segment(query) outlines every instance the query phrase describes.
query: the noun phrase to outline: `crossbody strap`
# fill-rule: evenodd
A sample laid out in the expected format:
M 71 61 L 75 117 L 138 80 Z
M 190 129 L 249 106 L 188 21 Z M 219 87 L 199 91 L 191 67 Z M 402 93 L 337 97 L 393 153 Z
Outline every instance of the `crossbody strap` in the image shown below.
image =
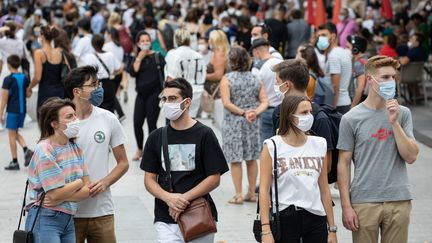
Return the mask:
M 24 209 L 26 205 L 26 197 L 28 189 L 29 182 L 30 181 L 26 180 L 25 192 L 24 193 L 23 202 L 20 215 L 19 221 L 17 229 L 18 230 L 20 229 L 20 225 L 21 225 L 22 218 L 25 214 L 25 210 Z M 40 209 L 42 206 L 45 196 L 45 192 L 42 192 L 42 194 L 40 200 L 40 201 L 37 212 L 33 221 L 32 226 L 30 232 L 33 231 Z
M 273 168 L 275 188 L 275 206 L 276 212 L 275 216 L 277 221 L 279 220 L 279 204 L 278 199 L 277 172 L 278 172 L 277 167 L 277 153 L 276 144 L 274 140 L 272 139 L 270 139 L 274 145 Z M 259 203 L 259 198 L 257 201 L 257 208 L 256 212 L 258 216 L 260 212 Z M 273 205 L 272 192 L 272 188 L 270 188 L 270 200 L 272 207 Z
M 278 229 L 279 227 L 279 209 L 278 190 L 278 186 L 277 177 L 278 173 L 277 162 L 277 150 L 275 141 L 273 139 L 269 139 L 273 142 L 274 146 L 274 156 L 273 172 L 275 192 L 275 207 L 276 211 L 275 216 Z
M 158 71 L 158 74 L 159 80 L 161 84 L 161 87 L 163 87 L 164 83 L 163 73 L 162 71 L 161 60 L 161 56 L 160 52 L 156 52 L 154 53 L 155 61 Z
M 111 74 L 107 66 L 106 65 L 99 56 L 95 53 L 94 54 L 96 57 L 100 62 L 108 74 L 110 77 L 111 75 Z
M 168 150 L 168 143 L 167 130 L 168 126 L 166 126 L 162 128 L 162 147 L 164 158 L 165 167 L 166 173 L 166 178 L 164 178 L 168 181 L 169 185 L 169 188 L 170 192 L 173 192 L 173 187 L 170 168 L 171 161 L 170 160 Z

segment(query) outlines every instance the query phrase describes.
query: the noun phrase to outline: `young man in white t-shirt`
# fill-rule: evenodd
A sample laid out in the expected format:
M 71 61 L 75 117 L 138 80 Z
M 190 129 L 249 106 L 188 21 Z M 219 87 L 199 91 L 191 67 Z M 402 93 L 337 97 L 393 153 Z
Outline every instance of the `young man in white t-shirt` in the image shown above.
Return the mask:
M 262 113 L 260 118 L 261 122 L 260 127 L 260 144 L 262 145 L 264 140 L 269 138 L 275 135 L 275 130 L 273 127 L 272 117 L 275 107 L 281 103 L 282 99 L 275 91 L 274 87 L 276 80 L 276 74 L 272 71 L 272 67 L 277 64 L 278 64 L 284 60 L 273 57 L 269 51 L 270 45 L 268 41 L 262 38 L 260 38 L 253 41 L 251 49 L 254 57 L 264 64 L 258 69 L 252 68 L 252 73 L 257 76 L 259 80 L 263 82 L 268 100 L 269 101 L 269 105 L 266 111 Z
M 190 113 L 192 117 L 196 117 L 200 106 L 201 95 L 204 89 L 204 83 L 206 75 L 206 64 L 202 55 L 194 50 L 190 47 L 191 37 L 189 31 L 184 28 L 180 28 L 175 31 L 174 38 L 174 42 L 178 47 L 169 51 L 165 59 L 166 63 L 165 68 L 165 73 L 168 81 L 175 78 L 184 78 L 193 86 L 193 95 L 192 104 L 190 108 Z
M 116 242 L 114 223 L 114 211 L 112 198 L 110 190 L 110 186 L 120 179 L 126 172 L 129 166 L 124 145 L 126 140 L 126 136 L 123 129 L 115 115 L 108 111 L 97 107 L 103 100 L 103 90 L 97 78 L 98 68 L 91 66 L 85 66 L 72 70 L 64 80 L 66 93 L 73 101 L 76 106 L 76 114 L 80 121 L 80 132 L 77 139 L 77 142 L 84 152 L 85 163 L 87 164 L 91 182 L 90 186 L 90 198 L 86 200 L 79 202 L 77 214 L 75 216 L 75 226 L 77 243 L 83 243 L 87 238 L 90 242 L 107 243 Z M 109 159 L 109 151 L 111 150 L 115 158 L 116 165 L 110 172 Z

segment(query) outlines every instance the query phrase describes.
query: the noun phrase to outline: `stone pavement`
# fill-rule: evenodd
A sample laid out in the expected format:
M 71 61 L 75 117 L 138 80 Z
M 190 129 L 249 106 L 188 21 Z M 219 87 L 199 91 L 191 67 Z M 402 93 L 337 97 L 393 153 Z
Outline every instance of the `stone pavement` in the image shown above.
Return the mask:
M 116 210 L 116 235 L 119 243 L 150 242 L 155 242 L 155 234 L 152 226 L 153 216 L 153 197 L 145 190 L 143 180 L 143 173 L 139 168 L 139 162 L 130 161 L 130 168 L 126 175 L 112 187 L 112 191 Z M 421 151 L 416 163 L 408 167 L 414 197 L 409 238 L 409 243 L 419 243 L 432 242 L 432 190 L 428 187 L 432 184 L 431 167 L 432 149 L 420 144 Z M 255 203 L 246 203 L 240 206 L 228 204 L 227 201 L 232 197 L 234 192 L 229 172 L 222 176 L 221 184 L 212 194 L 216 202 L 219 213 L 218 233 L 216 235 L 216 242 L 233 243 L 250 243 L 255 242 L 252 233 L 252 222 L 255 216 Z M 13 172 L 5 171 L 0 167 L 0 243 L 11 243 L 12 234 L 17 225 L 20 208 L 26 177 L 27 169 L 23 168 L 19 171 Z M 132 117 L 134 98 L 133 84 L 129 86 L 129 92 L 130 100 L 124 107 L 127 117 L 123 124 L 128 136 L 128 141 L 126 145 L 128 157 L 132 157 L 135 151 Z M 344 229 L 341 222 L 341 211 L 339 199 L 335 199 L 336 206 L 334 206 L 336 222 L 339 227 L 338 238 L 340 243 L 351 242 L 350 232 Z M 10 161 L 7 133 L 3 130 L 0 134 L 0 164 L 2 168 Z M 36 123 L 32 121 L 22 132 L 30 148 L 34 147 L 39 135 Z M 23 157 L 21 151 L 18 158 L 22 165 Z M 203 119 L 204 124 L 211 125 L 209 120 Z M 244 189 L 246 190 L 246 178 L 244 178 Z M 34 105 L 34 101 L 30 101 L 30 105 Z M 220 134 L 216 132 L 219 138 Z

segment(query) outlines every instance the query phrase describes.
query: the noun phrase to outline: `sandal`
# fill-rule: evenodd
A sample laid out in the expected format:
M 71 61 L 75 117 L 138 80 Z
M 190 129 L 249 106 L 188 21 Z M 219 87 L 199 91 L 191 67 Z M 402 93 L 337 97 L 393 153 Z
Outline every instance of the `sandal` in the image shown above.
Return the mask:
M 235 196 L 227 202 L 231 204 L 235 204 L 239 205 L 243 204 L 244 199 L 243 198 L 241 195 L 237 195 Z
M 138 150 L 132 158 L 133 161 L 139 161 L 140 160 L 142 156 L 142 152 L 141 152 Z
M 244 201 L 249 202 L 255 202 L 257 201 L 257 197 L 256 193 L 248 192 L 244 197 Z

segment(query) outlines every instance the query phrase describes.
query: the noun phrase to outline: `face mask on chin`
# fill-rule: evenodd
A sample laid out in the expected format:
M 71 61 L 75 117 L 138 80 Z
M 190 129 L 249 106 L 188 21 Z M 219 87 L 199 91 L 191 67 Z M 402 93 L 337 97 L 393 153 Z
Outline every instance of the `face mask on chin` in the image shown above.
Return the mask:
M 183 109 L 181 109 L 181 104 L 187 100 L 185 99 L 178 103 L 169 103 L 165 102 L 163 105 L 162 110 L 163 113 L 166 118 L 171 121 L 175 121 L 179 119 L 186 109 L 186 107 Z

